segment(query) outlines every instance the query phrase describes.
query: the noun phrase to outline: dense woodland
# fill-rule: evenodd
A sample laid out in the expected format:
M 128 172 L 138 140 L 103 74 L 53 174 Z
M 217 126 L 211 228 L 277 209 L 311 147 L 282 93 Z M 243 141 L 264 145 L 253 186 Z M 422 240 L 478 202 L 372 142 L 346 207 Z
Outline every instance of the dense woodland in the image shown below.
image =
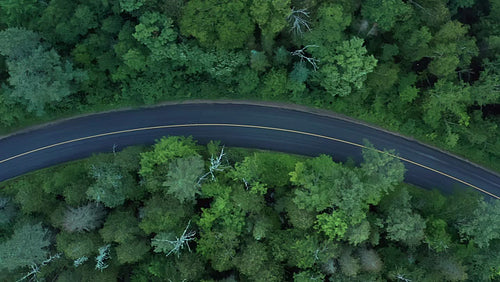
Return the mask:
M 0 9 L 0 127 L 4 133 L 20 127 L 78 113 L 135 105 L 153 104 L 161 101 L 198 98 L 258 99 L 298 103 L 325 108 L 363 119 L 434 144 L 500 171 L 500 130 L 499 126 L 500 79 L 500 0 L 472 0 L 228 0 L 1 0 Z
M 61 281 L 354 281 L 486 281 L 500 279 L 500 201 L 485 201 L 482 196 L 466 189 L 445 197 L 437 191 L 428 191 L 402 183 L 405 171 L 404 164 L 391 156 L 371 149 L 370 143 L 363 152 L 363 162 L 357 167 L 351 162 L 335 163 L 330 156 L 323 155 L 313 158 L 276 153 L 224 147 L 217 141 L 201 147 L 191 138 L 171 136 L 160 140 L 152 147 L 129 147 L 120 152 L 96 155 L 90 158 L 28 174 L 2 184 L 0 194 L 0 281 L 30 280 Z
M 492 0 L 37 0 L 0 0 L 0 134 L 28 125 L 80 113 L 130 106 L 149 105 L 164 101 L 200 98 L 220 98 L 283 101 L 324 108 L 356 117 L 437 145 L 500 171 L 500 0 Z M 0 280 L 93 281 L 433 281 L 484 281 L 500 279 L 500 201 L 487 202 L 480 195 L 462 190 L 449 196 L 403 184 L 404 165 L 389 156 L 366 148 L 362 165 L 334 163 L 329 155 L 313 158 L 224 147 L 215 141 L 204 147 L 186 137 L 168 137 L 158 141 L 152 148 L 134 147 L 39 171 L 0 184 Z

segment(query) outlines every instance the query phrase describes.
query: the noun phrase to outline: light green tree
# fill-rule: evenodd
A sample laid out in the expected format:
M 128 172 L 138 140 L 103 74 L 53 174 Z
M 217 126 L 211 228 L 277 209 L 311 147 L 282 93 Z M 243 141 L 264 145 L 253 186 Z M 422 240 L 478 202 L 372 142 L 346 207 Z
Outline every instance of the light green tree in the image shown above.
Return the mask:
M 136 190 L 138 190 L 131 174 L 121 169 L 120 167 L 113 163 L 103 162 L 98 162 L 98 163 L 91 165 L 90 174 L 94 179 L 95 181 L 88 189 L 86 193 L 89 199 L 93 200 L 99 203 L 103 203 L 107 207 L 113 208 L 123 204 L 128 199 L 133 199 L 137 194 Z
M 46 259 L 49 253 L 48 248 L 51 244 L 49 240 L 50 235 L 48 230 L 43 227 L 41 223 L 33 224 L 28 223 L 18 227 L 14 230 L 14 234 L 4 242 L 0 243 L 0 269 L 12 271 L 18 268 L 32 265 L 39 264 Z
M 141 161 L 140 159 L 141 167 L 139 173 L 144 177 L 152 176 L 155 174 L 155 170 L 167 164 L 172 160 L 178 157 L 185 157 L 197 154 L 196 142 L 191 138 L 171 136 L 172 137 L 164 137 L 156 141 L 152 151 L 146 152 L 141 154 Z
M 165 193 L 171 194 L 175 197 L 182 203 L 187 202 L 192 203 L 195 201 L 196 195 L 200 193 L 200 188 L 197 180 L 202 176 L 204 169 L 204 162 L 200 155 L 195 155 L 173 160 L 169 165 L 165 182 L 163 182 L 163 186 L 166 187 Z
M 265 194 L 269 187 L 283 187 L 290 183 L 289 176 L 289 172 L 293 171 L 295 163 L 297 159 L 291 156 L 286 154 L 267 152 L 265 153 L 259 152 L 246 157 L 243 161 L 235 164 L 235 170 L 230 172 L 229 174 L 234 180 L 243 182 L 252 193 Z
M 330 240 L 337 240 L 343 238 L 348 228 L 347 219 L 345 212 L 336 210 L 331 213 L 324 213 L 317 215 L 316 225 L 314 227 L 325 234 Z

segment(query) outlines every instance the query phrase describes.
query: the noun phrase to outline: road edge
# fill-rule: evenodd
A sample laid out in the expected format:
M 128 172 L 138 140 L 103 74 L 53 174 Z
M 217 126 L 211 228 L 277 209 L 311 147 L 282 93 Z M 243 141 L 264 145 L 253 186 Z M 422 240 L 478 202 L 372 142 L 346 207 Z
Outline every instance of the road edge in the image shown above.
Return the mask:
M 377 125 L 328 110 L 302 105 L 283 102 L 248 100 L 235 100 L 221 99 L 215 100 L 195 99 L 193 100 L 181 100 L 164 102 L 153 105 L 134 107 L 127 107 L 105 111 L 92 113 L 86 113 L 41 124 L 27 127 L 27 128 L 1 136 L 0 140 L 58 124 L 64 122 L 85 117 L 116 112 L 123 112 L 132 110 L 158 108 L 165 106 L 188 104 L 227 104 L 246 105 L 268 107 L 308 113 L 345 121 L 365 126 L 389 134 L 403 138 L 409 141 L 417 143 L 421 145 L 448 155 L 455 158 L 500 177 L 500 173 L 473 162 L 465 158 L 452 153 L 436 146 L 428 144 L 409 136 L 383 128 Z

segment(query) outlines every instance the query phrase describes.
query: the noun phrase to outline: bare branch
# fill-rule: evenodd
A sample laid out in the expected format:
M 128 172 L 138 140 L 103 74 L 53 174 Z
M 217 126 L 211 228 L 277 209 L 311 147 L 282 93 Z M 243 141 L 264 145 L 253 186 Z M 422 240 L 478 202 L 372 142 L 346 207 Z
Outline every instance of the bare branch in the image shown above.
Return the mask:
M 189 221 L 182 235 L 174 240 L 161 239 L 153 238 L 152 241 L 159 242 L 165 242 L 171 245 L 172 245 L 172 249 L 165 255 L 168 256 L 173 253 L 175 253 L 179 258 L 180 252 L 185 246 L 186 246 L 191 253 L 190 245 L 189 247 L 189 242 L 194 240 L 195 238 L 196 232 L 194 231 L 188 231 L 190 225 L 190 221 Z
M 306 9 L 302 9 L 296 10 L 293 8 L 291 13 L 287 18 L 288 21 L 291 27 L 290 28 L 290 32 L 296 36 L 302 36 L 305 31 L 309 31 L 310 30 L 308 18 L 309 18 L 309 13 Z
M 320 60 L 311 57 L 307 57 L 307 56 L 305 53 L 306 49 L 312 47 L 320 47 L 316 45 L 308 45 L 302 48 L 303 49 L 296 50 L 292 52 L 291 53 L 292 56 L 297 56 L 299 57 L 301 62 L 304 61 L 306 61 L 311 64 L 315 72 L 318 68 L 317 64 L 319 61 Z
M 111 245 L 109 244 L 99 248 L 99 254 L 96 258 L 96 264 L 95 269 L 99 269 L 102 273 L 102 270 L 108 267 L 109 265 L 105 263 L 105 260 L 110 258 L 109 255 L 109 249 Z
M 397 274 L 396 277 L 397 279 L 405 282 L 411 282 L 412 280 L 406 278 L 401 274 Z
M 216 181 L 216 177 L 215 177 L 214 173 L 218 171 L 220 172 L 224 170 L 226 167 L 222 165 L 222 159 L 225 155 L 224 150 L 224 146 L 223 146 L 220 153 L 218 157 L 214 158 L 213 154 L 210 159 L 210 164 L 209 171 L 200 177 L 196 185 L 200 185 L 202 181 L 204 181 L 208 175 L 212 175 L 211 176 L 212 181 Z
M 31 270 L 30 272 L 29 272 L 24 276 L 16 281 L 17 282 L 22 281 L 28 278 L 30 278 L 31 281 L 36 280 L 38 280 L 36 276 L 39 272 L 40 274 L 40 268 L 47 265 L 48 264 L 52 261 L 56 259 L 60 258 L 61 253 L 58 253 L 53 256 L 51 256 L 43 261 L 40 265 L 34 264 L 30 266 Z

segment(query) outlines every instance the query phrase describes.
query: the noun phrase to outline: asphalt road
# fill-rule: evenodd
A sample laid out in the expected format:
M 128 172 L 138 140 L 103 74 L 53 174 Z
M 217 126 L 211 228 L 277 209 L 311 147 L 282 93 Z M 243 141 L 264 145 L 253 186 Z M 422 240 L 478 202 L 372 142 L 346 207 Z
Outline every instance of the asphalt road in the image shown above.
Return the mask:
M 468 162 L 419 143 L 369 126 L 332 116 L 327 116 L 296 110 L 254 105 L 214 103 L 198 103 L 196 104 L 181 104 L 92 115 L 58 122 L 50 125 L 0 138 L 0 182 L 37 169 L 89 156 L 96 152 L 111 152 L 114 145 L 118 149 L 137 144 L 152 144 L 154 140 L 167 135 L 191 135 L 201 143 L 205 143 L 211 140 L 220 140 L 227 146 L 251 147 L 314 156 L 324 153 L 332 156 L 336 161 L 344 161 L 350 156 L 357 161 L 361 161 L 361 147 L 324 137 L 325 136 L 363 145 L 363 139 L 367 139 L 378 149 L 395 149 L 399 156 L 412 162 L 403 161 L 407 169 L 405 182 L 429 189 L 438 189 L 449 194 L 454 188 L 484 190 L 485 195 L 500 198 L 500 176 Z M 134 129 L 168 125 L 181 126 L 139 130 Z M 100 134 L 105 135 L 74 141 L 77 139 Z M 124 130 L 133 130 L 127 132 L 107 134 Z M 66 141 L 70 141 L 56 146 L 51 145 Z

